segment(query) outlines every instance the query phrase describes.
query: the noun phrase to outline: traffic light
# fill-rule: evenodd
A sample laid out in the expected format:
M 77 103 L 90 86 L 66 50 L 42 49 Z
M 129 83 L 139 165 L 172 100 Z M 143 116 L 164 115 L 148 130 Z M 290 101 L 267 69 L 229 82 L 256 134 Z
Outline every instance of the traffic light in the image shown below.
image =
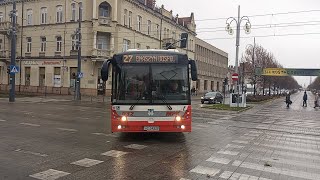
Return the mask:
M 181 36 L 180 48 L 186 48 L 187 47 L 188 37 L 188 33 L 182 33 Z
M 7 67 L 7 74 L 10 74 L 10 67 Z
M 228 84 L 228 80 L 227 76 L 224 80 L 223 84 L 226 85 Z

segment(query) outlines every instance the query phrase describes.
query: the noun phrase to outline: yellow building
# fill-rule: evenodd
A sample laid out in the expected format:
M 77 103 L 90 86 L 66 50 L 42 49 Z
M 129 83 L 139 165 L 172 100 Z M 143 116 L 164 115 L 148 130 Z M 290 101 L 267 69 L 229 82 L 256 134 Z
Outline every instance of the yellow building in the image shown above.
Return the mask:
M 122 52 L 128 49 L 164 49 L 167 43 L 172 43 L 180 39 L 181 33 L 188 33 L 188 47 L 184 49 L 177 48 L 180 52 L 187 53 L 191 59 L 195 59 L 195 31 L 196 27 L 193 13 L 188 17 L 180 17 L 162 7 L 157 7 L 154 0 L 36 0 L 17 0 L 17 65 L 20 66 L 20 71 L 16 76 L 16 91 L 27 92 L 65 94 L 74 94 L 75 74 L 77 74 L 77 38 L 75 34 L 78 27 L 79 6 L 82 7 L 81 35 L 82 59 L 82 71 L 84 76 L 81 80 L 81 94 L 91 95 L 104 94 L 106 89 L 110 89 L 110 82 L 104 84 L 100 78 L 99 72 L 103 61 L 111 57 L 116 53 Z M 12 9 L 12 3 L 8 0 L 0 0 L 0 90 L 8 91 L 8 77 L 7 70 L 10 60 L 10 37 L 8 33 L 11 25 L 9 13 Z

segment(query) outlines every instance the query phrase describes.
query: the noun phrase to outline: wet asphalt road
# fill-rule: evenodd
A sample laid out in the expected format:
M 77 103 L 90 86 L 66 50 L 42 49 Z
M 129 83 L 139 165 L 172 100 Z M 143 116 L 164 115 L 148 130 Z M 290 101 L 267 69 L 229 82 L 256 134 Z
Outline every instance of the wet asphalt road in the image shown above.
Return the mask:
M 233 113 L 201 109 L 199 101 L 194 101 L 193 108 L 193 132 L 181 134 L 177 133 L 154 134 L 110 134 L 109 117 L 109 106 L 105 103 L 92 103 L 86 102 L 78 103 L 47 98 L 26 98 L 18 99 L 16 103 L 8 103 L 6 99 L 0 99 L 0 179 L 135 179 L 291 179 L 320 179 L 320 110 L 313 108 L 313 97 L 309 92 L 308 108 L 302 107 L 302 92 L 292 96 L 293 104 L 290 108 L 286 108 L 283 98 L 259 105 L 243 113 Z

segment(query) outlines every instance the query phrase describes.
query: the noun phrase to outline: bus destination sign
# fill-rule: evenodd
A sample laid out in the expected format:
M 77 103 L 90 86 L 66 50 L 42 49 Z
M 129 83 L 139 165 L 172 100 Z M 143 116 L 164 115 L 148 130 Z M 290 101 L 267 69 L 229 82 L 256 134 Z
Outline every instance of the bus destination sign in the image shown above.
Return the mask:
M 146 54 L 138 55 L 140 54 L 137 54 L 133 55 L 123 55 L 123 63 L 165 63 L 177 63 L 178 61 L 178 59 L 176 55 L 158 55 Z

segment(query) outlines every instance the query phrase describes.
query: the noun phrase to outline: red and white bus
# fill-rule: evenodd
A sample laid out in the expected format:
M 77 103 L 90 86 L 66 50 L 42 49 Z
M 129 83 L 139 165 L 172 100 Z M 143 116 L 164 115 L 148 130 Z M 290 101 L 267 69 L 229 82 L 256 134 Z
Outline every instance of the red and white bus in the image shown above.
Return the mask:
M 112 59 L 105 61 L 102 67 L 101 74 L 103 80 L 107 81 L 110 74 L 112 74 L 111 116 L 111 122 L 112 132 L 191 132 L 192 112 L 191 107 L 190 80 L 197 81 L 197 71 L 195 61 L 189 59 L 187 55 L 177 52 L 177 50 L 130 50 L 126 52 L 114 55 Z

